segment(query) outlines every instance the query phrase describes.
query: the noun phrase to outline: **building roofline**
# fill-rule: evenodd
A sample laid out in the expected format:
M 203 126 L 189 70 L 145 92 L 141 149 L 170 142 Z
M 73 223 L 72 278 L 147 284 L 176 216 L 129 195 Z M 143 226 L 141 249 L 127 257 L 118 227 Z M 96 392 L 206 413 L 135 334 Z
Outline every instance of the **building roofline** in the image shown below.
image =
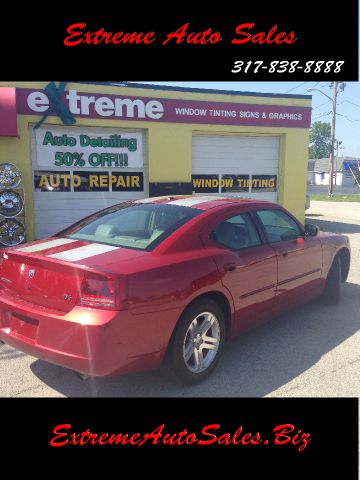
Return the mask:
M 121 86 L 131 88 L 139 88 L 151 90 L 176 91 L 183 92 L 197 93 L 218 94 L 225 95 L 252 96 L 259 97 L 282 98 L 304 99 L 311 100 L 313 95 L 304 95 L 282 94 L 269 93 L 247 92 L 232 90 L 224 90 L 186 87 L 162 85 L 125 82 L 112 82 L 90 81 L 78 81 L 76 83 L 113 86 Z

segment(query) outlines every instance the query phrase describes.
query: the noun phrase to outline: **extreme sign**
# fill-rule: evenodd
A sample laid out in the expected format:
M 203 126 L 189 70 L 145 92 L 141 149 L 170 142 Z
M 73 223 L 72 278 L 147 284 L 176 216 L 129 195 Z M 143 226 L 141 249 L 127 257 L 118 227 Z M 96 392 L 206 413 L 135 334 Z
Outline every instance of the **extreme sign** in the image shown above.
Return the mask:
M 36 192 L 107 192 L 111 191 L 124 192 L 139 192 L 144 190 L 143 172 L 131 172 L 83 171 L 34 171 L 34 188 Z
M 273 126 L 278 126 L 300 128 L 309 128 L 311 120 L 311 108 L 300 106 L 277 105 L 191 100 L 182 100 L 170 98 L 151 98 L 106 94 L 108 95 L 80 92 L 69 88 L 69 92 L 60 92 L 57 99 L 74 118 L 81 117 L 102 119 L 143 120 L 154 122 L 236 125 Z M 51 106 L 52 101 L 44 90 L 18 89 L 17 90 L 17 110 L 18 114 L 35 115 L 43 115 Z

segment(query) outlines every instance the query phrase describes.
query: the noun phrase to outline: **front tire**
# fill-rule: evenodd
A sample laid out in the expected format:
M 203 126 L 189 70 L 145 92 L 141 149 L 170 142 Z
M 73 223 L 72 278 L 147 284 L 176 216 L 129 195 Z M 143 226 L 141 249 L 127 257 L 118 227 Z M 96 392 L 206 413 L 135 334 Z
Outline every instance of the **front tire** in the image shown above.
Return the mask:
M 334 259 L 333 263 L 330 269 L 327 277 L 324 291 L 321 297 L 322 302 L 326 304 L 333 305 L 339 303 L 340 299 L 341 273 L 341 264 L 340 259 L 338 254 Z
M 180 319 L 175 332 L 171 346 L 169 359 L 173 372 L 183 381 L 189 384 L 195 384 L 200 382 L 207 378 L 216 366 L 222 351 L 225 342 L 226 328 L 224 314 L 222 310 L 216 302 L 210 299 L 206 299 L 198 301 L 185 310 Z

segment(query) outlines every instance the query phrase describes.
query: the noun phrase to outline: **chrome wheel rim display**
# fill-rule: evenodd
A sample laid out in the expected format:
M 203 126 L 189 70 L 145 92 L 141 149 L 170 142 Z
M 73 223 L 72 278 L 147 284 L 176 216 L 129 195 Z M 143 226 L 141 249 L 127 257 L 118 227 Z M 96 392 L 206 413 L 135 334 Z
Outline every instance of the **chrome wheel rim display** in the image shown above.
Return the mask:
M 23 224 L 19 221 L 15 219 L 8 218 L 0 221 L 0 244 L 7 246 L 13 246 L 17 245 L 21 243 L 25 240 L 25 228 Z
M 19 169 L 14 165 L 10 163 L 2 163 L 0 166 L 0 187 L 11 188 L 15 188 L 20 184 L 21 180 L 21 173 Z
M 216 356 L 220 342 L 220 325 L 216 316 L 210 312 L 202 312 L 191 322 L 185 335 L 183 346 L 183 359 L 188 369 L 193 373 L 202 373 L 212 364 Z
M 11 190 L 2 190 L 0 193 L 0 215 L 6 217 L 10 217 L 17 216 L 23 209 L 23 201 L 21 196 L 18 192 Z

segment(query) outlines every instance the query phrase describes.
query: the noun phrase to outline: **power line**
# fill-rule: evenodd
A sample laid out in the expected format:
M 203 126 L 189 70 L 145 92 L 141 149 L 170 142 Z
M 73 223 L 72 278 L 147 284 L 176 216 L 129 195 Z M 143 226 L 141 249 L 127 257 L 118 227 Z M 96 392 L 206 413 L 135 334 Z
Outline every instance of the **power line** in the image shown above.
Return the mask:
M 333 112 L 329 111 L 331 112 L 327 112 L 319 114 L 318 114 L 312 117 L 312 119 L 324 117 L 329 115 Z
M 317 84 L 316 82 L 314 86 L 313 84 L 313 87 L 310 88 L 314 88 L 320 84 L 322 82 L 317 82 Z
M 353 123 L 357 122 L 360 122 L 360 119 L 351 119 L 345 115 L 343 114 L 338 113 L 335 115 L 338 115 L 343 117 L 349 121 L 349 122 Z
M 324 112 L 318 113 L 314 116 L 323 116 L 331 114 L 331 111 L 327 111 L 329 112 Z
M 360 108 L 360 105 L 345 99 L 342 101 L 345 102 L 355 106 L 359 108 Z
M 299 88 L 309 82 L 303 82 L 301 83 L 295 87 L 292 88 L 285 92 L 286 93 L 290 93 L 292 91 L 297 89 L 298 88 Z
M 319 108 L 329 103 L 329 100 L 317 106 L 312 108 L 312 110 L 318 109 Z

